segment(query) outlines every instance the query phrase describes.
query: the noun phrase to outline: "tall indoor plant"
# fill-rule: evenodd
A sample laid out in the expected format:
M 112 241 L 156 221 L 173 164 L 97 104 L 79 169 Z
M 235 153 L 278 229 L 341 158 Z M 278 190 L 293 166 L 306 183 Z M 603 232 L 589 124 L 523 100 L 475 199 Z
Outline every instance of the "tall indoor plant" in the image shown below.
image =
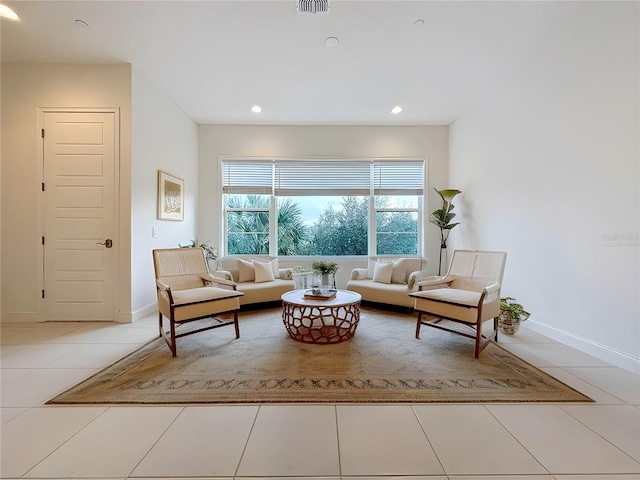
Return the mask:
M 442 257 L 444 252 L 446 255 L 447 242 L 450 232 L 455 226 L 459 225 L 460 222 L 452 223 L 452 219 L 455 217 L 455 213 L 451 213 L 455 206 L 452 203 L 454 197 L 462 192 L 456 189 L 450 189 L 438 190 L 434 188 L 441 198 L 442 200 L 442 207 L 430 214 L 430 222 L 434 224 L 440 228 L 440 253 L 438 275 L 441 275 L 442 265 Z

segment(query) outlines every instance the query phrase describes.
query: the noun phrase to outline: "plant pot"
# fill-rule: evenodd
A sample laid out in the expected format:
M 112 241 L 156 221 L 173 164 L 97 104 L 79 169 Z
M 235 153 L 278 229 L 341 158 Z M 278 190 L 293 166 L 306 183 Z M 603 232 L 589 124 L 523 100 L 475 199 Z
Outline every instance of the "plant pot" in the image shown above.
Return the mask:
M 512 319 L 509 312 L 501 312 L 499 316 L 498 321 L 499 328 L 501 332 L 508 335 L 512 335 L 516 333 L 520 327 L 521 319 Z

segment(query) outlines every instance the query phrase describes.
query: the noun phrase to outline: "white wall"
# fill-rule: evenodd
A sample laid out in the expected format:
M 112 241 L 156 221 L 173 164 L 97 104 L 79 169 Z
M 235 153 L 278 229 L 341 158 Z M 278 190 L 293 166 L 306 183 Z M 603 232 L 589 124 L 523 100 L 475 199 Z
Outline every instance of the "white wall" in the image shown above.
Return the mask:
M 447 188 L 448 156 L 448 126 L 401 127 L 383 126 L 259 126 L 199 125 L 199 173 L 200 177 L 199 198 L 199 231 L 202 239 L 213 241 L 222 252 L 221 212 L 222 208 L 219 199 L 218 161 L 220 156 L 297 157 L 330 156 L 352 158 L 392 157 L 419 158 L 428 159 L 429 202 L 437 202 L 438 197 L 432 187 Z M 438 242 L 438 231 L 433 225 L 428 224 L 427 252 L 428 268 L 435 272 L 437 268 Z M 338 283 L 345 282 L 352 266 L 344 264 L 337 278 Z
M 193 121 L 134 67 L 132 74 L 132 154 L 131 223 L 131 279 L 133 320 L 157 310 L 155 283 L 151 250 L 155 248 L 173 248 L 186 243 L 196 235 L 198 179 L 198 127 Z M 185 212 L 183 221 L 157 220 L 157 179 L 159 169 L 185 180 Z M 153 228 L 157 229 L 157 237 L 152 236 Z
M 38 177 L 38 161 L 42 158 L 38 148 L 38 107 L 118 107 L 120 111 L 120 205 L 119 218 L 121 223 L 118 244 L 120 259 L 118 286 L 118 313 L 130 311 L 130 272 L 128 268 L 130 229 L 129 198 L 131 151 L 131 70 L 128 64 L 88 66 L 77 65 L 15 64 L 3 64 L 1 72 L 2 164 L 2 240 L 1 244 L 2 280 L 2 321 L 36 321 L 39 301 L 38 270 L 38 253 L 41 246 L 38 221 L 38 193 L 42 179 Z
M 525 325 L 625 368 L 640 372 L 639 245 L 639 69 L 638 56 L 639 20 L 637 3 L 586 3 L 576 15 L 570 2 L 559 7 L 540 5 L 527 16 L 530 30 L 536 31 L 536 14 L 542 19 L 556 15 L 556 22 L 545 22 L 545 35 L 532 41 L 527 32 L 492 30 L 498 46 L 494 52 L 499 63 L 515 52 L 532 59 L 531 71 L 504 71 L 510 80 L 500 85 L 487 85 L 482 95 L 451 126 L 450 184 L 464 193 L 454 201 L 463 224 L 451 232 L 450 246 L 506 250 L 508 255 L 503 294 L 515 297 L 534 314 Z M 567 16 L 581 21 L 563 22 L 561 14 Z

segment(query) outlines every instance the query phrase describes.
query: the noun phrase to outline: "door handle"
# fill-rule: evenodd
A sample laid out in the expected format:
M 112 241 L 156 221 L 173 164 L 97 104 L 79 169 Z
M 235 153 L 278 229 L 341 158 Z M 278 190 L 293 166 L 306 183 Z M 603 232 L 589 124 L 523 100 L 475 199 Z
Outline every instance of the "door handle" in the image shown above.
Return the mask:
M 105 248 L 112 248 L 113 244 L 113 243 L 112 239 L 106 239 L 105 242 L 102 243 L 98 242 L 95 244 L 99 245 L 103 245 L 107 247 Z

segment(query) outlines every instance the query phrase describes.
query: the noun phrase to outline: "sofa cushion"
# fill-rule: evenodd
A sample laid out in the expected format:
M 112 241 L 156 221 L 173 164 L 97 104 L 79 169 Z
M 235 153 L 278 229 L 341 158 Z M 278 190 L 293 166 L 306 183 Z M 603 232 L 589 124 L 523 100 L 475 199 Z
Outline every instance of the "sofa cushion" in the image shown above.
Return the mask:
M 254 260 L 253 264 L 255 275 L 255 282 L 260 283 L 272 281 L 275 279 L 272 267 L 271 262 L 267 263 L 258 262 Z
M 292 280 L 276 279 L 272 281 L 259 283 L 253 282 L 237 283 L 237 290 L 245 294 L 244 296 L 240 297 L 240 304 L 243 305 L 277 301 L 281 300 L 281 295 L 286 292 L 294 289 L 294 284 Z
M 365 279 L 363 280 L 352 280 L 347 283 L 347 290 L 353 291 L 359 293 L 364 301 L 374 302 L 380 304 L 385 304 L 406 307 L 411 309 L 414 305 L 415 299 L 409 296 L 410 291 L 406 285 L 402 284 L 384 284 L 375 282 L 371 279 Z
M 390 284 L 392 276 L 393 270 L 393 264 L 389 262 L 376 262 L 373 275 L 373 281 L 381 283 Z

